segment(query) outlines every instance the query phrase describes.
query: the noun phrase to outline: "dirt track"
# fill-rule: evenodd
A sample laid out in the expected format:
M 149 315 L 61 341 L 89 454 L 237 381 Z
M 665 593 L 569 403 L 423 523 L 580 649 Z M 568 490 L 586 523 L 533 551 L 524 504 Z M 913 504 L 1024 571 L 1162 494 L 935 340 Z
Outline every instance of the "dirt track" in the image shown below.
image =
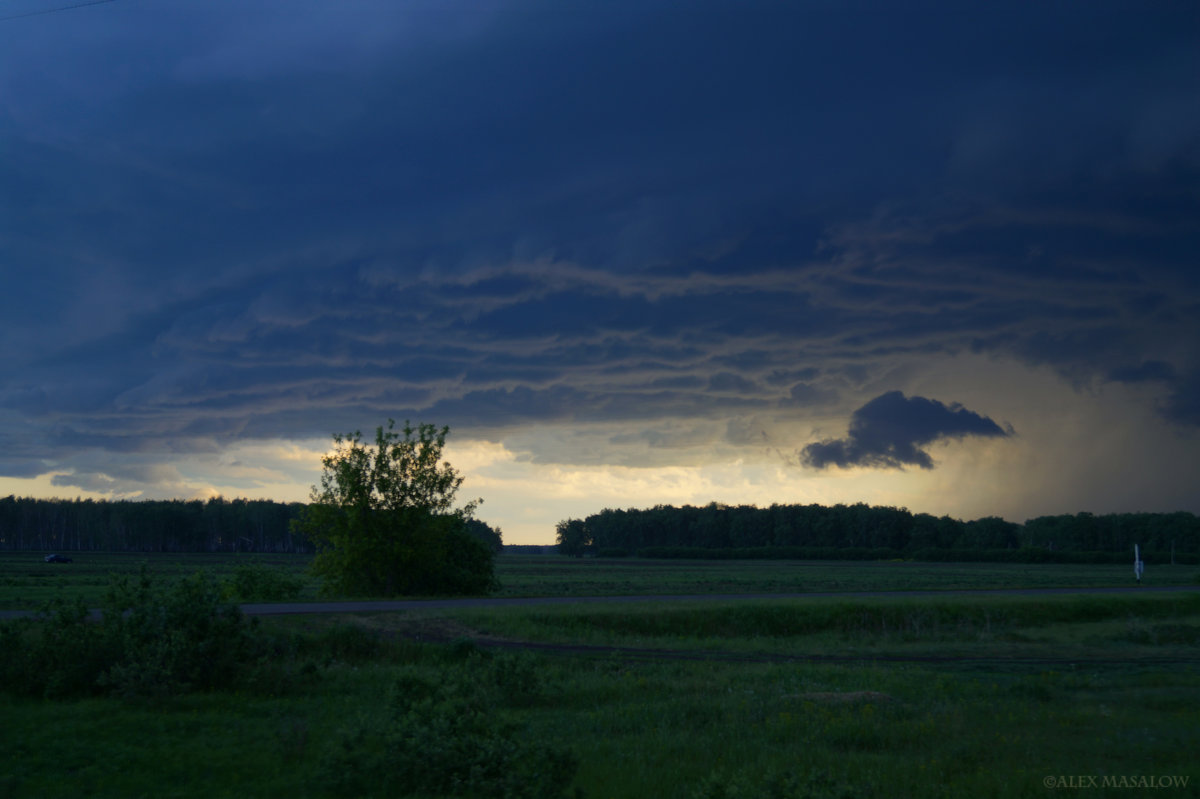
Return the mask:
M 650 660 L 675 660 L 762 663 L 861 663 L 865 662 L 964 663 L 1006 670 L 1068 664 L 1074 667 L 1116 665 L 1157 667 L 1180 664 L 1197 665 L 1200 660 L 1194 657 L 1094 658 L 1012 657 L 956 655 L 903 655 L 880 653 L 848 655 L 790 655 L 535 642 L 480 635 L 474 631 L 418 622 L 411 629 L 392 631 L 404 637 L 431 642 L 465 641 L 481 649 L 518 650 L 615 658 L 627 661 Z M 251 616 L 301 614 L 355 613 L 584 604 L 728 601 L 754 601 L 814 598 L 880 599 L 951 596 L 991 596 L 1088 595 L 1154 593 L 1188 593 L 1200 590 L 1192 586 L 998 589 L 937 591 L 843 592 L 606 596 L 442 599 L 300 603 L 253 603 L 240 605 L 243 612 Z M 0 611 L 0 619 L 31 616 L 33 611 Z
M 623 661 L 672 660 L 747 663 L 822 663 L 827 664 L 876 663 L 966 664 L 973 666 L 1007 671 L 1054 666 L 1077 668 L 1114 666 L 1159 668 L 1172 665 L 1200 665 L 1200 658 L 1189 656 L 1102 658 L 1023 656 L 862 653 L 849 655 L 757 653 L 540 642 L 502 638 L 428 619 L 392 633 L 415 640 L 444 643 L 459 641 L 487 650 L 511 650 L 604 657 Z M 571 597 L 449 600 L 375 603 L 337 603 L 371 606 L 358 609 L 365 612 L 407 609 L 469 607 L 527 606 L 581 603 L 604 603 L 715 600 L 754 600 L 825 597 L 877 598 L 980 595 L 1031 596 L 1052 594 L 1103 594 L 1144 592 L 1175 593 L 1199 591 L 1194 587 L 1116 588 L 1072 589 L 1067 588 L 837 593 Z M 287 610 L 265 612 L 304 612 Z

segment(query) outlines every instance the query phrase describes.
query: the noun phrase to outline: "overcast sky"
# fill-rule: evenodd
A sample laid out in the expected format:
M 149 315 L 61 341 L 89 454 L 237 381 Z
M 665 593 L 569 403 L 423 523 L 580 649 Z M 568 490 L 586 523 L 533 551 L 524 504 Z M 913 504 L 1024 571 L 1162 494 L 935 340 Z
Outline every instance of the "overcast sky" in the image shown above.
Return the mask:
M 0 495 L 306 499 L 332 434 L 407 419 L 451 426 L 449 458 L 466 476 L 461 498 L 483 497 L 479 517 L 501 528 L 508 543 L 551 542 L 556 521 L 609 508 L 691 503 L 869 502 L 964 518 L 1086 512 L 1200 510 L 1200 9 L 1187 2 L 793 2 L 261 0 L 119 0 L 44 14 L 66 2 L 9 0 L 0 9 Z

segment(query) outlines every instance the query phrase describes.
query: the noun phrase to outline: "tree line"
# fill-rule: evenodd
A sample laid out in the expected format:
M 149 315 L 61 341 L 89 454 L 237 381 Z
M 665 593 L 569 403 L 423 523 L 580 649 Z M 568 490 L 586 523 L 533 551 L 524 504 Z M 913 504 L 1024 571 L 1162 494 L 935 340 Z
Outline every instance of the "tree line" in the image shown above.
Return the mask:
M 1159 563 L 1173 557 L 1179 562 L 1196 562 L 1200 547 L 1200 518 L 1190 512 L 1103 514 L 1082 513 L 1038 517 L 1019 524 L 995 516 L 966 521 L 886 506 L 850 505 L 773 505 L 767 508 L 712 503 L 702 507 L 661 505 L 648 509 L 606 509 L 582 519 L 566 519 L 557 525 L 558 551 L 570 555 L 673 557 L 723 557 L 735 552 L 754 557 L 844 557 L 847 552 L 866 558 L 921 556 L 931 560 L 964 553 L 994 553 L 985 559 L 1042 561 L 1072 559 L 1089 552 L 1096 555 L 1089 560 L 1130 559 L 1134 543 Z
M 292 522 L 300 518 L 309 505 L 263 500 L 213 498 L 206 500 L 118 500 L 18 498 L 12 495 L 0 499 L 0 549 L 10 550 L 77 551 L 313 553 L 313 542 L 295 530 Z M 480 520 L 469 519 L 466 530 L 496 552 L 502 547 L 501 533 Z

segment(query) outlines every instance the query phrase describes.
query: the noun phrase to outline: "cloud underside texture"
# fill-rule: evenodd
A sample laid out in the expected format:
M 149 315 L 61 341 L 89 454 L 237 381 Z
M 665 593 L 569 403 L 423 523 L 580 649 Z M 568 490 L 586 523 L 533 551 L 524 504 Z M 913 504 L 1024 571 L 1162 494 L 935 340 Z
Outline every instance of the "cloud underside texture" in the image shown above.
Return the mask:
M 907 367 L 975 353 L 1053 368 L 1079 386 L 1117 382 L 1143 386 L 1168 424 L 1200 425 L 1200 276 L 1200 127 L 1196 31 L 1169 11 L 1104 6 L 1084 24 L 1065 10 L 840 13 L 823 4 L 694 4 L 688 10 L 653 2 L 603 4 L 595 19 L 558 4 L 495 3 L 477 17 L 366 2 L 350 4 L 295 3 L 285 21 L 251 3 L 218 10 L 107 4 L 103 15 L 56 14 L 1 47 L 0 263 L 6 270 L 0 315 L 0 474 L 27 476 L 57 469 L 129 471 L 129 480 L 166 480 L 154 460 L 249 439 L 320 437 L 407 416 L 493 437 L 522 426 L 625 425 L 623 439 L 662 449 L 708 439 L 694 431 L 707 424 L 732 446 L 755 440 L 757 419 L 793 421 L 855 413 L 847 437 L 808 448 L 812 464 L 929 465 L 923 446 L 941 438 L 992 435 L 965 409 L 889 405 Z
M 920 447 L 945 439 L 960 439 L 967 436 L 1000 437 L 1009 434 L 992 420 L 954 404 L 948 406 L 939 401 L 917 396 L 905 397 L 900 391 L 891 391 L 871 400 L 853 413 L 846 438 L 829 440 L 808 444 L 801 452 L 802 461 L 809 466 L 820 469 L 830 466 L 851 467 L 901 468 L 905 465 L 916 465 L 923 469 L 933 469 L 933 458 Z

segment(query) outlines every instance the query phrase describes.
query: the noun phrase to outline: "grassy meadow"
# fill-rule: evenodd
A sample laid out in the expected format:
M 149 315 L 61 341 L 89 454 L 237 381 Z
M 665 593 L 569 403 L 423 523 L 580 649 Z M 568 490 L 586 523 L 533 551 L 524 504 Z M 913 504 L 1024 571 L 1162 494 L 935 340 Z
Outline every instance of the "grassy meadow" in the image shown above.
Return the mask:
M 803 598 L 649 602 L 267 617 L 246 623 L 265 653 L 236 683 L 222 689 L 153 695 L 54 699 L 0 692 L 0 797 L 120 797 L 559 796 L 713 799 L 724 797 L 1048 797 L 1084 780 L 1087 796 L 1128 796 L 1139 785 L 1165 797 L 1200 793 L 1200 591 L 1167 594 Z M 967 564 L 690 563 L 500 558 L 505 595 L 701 593 L 1126 585 L 1125 575 L 1104 567 Z M 104 589 L 103 573 L 121 569 L 122 557 L 107 555 L 105 564 L 21 565 L 55 570 L 56 588 L 83 597 Z M 202 566 L 219 576 L 235 573 L 226 556 L 163 555 L 149 560 L 155 579 L 171 580 Z M 303 572 L 303 559 L 262 557 L 274 567 Z M 1178 585 L 1195 576 L 1195 567 L 1179 567 Z M 1146 572 L 1151 585 L 1166 576 L 1163 566 Z
M 502 556 L 496 561 L 502 596 L 575 596 L 740 593 L 784 593 L 1035 588 L 1059 587 L 1076 588 L 1127 586 L 1135 584 L 1131 562 L 1127 565 L 968 563 L 935 563 L 908 561 L 681 560 L 564 558 L 553 556 Z M 1148 585 L 1195 585 L 1200 583 L 1200 567 L 1190 565 L 1148 564 L 1143 580 Z
M 1081 588 L 1127 586 L 1134 584 L 1132 565 L 963 563 L 752 560 L 731 561 L 568 558 L 550 555 L 500 555 L 495 569 L 502 588 L 495 595 L 503 597 L 835 592 L 1036 588 Z M 45 564 L 41 552 L 0 551 L 0 609 L 35 609 L 56 595 L 81 596 L 90 606 L 97 606 L 112 574 L 134 574 L 143 564 L 156 579 L 172 580 L 202 569 L 221 579 L 229 579 L 241 566 L 260 565 L 287 574 L 304 583 L 297 598 L 301 601 L 318 599 L 318 586 L 304 573 L 312 556 L 279 554 L 71 552 L 72 564 Z M 1183 586 L 1200 584 L 1200 566 L 1148 563 L 1144 584 L 1160 586 Z

